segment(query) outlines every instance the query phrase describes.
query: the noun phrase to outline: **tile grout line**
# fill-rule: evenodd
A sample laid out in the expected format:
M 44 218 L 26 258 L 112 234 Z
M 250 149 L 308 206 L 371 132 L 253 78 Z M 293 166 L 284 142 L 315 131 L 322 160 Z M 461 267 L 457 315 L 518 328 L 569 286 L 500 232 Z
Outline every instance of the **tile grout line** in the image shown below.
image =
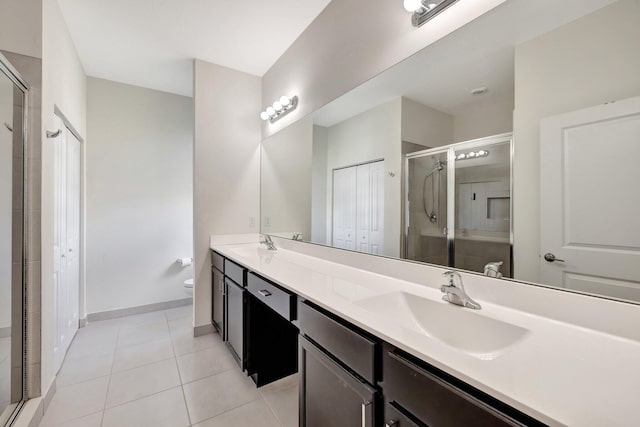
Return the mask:
M 187 403 L 182 376 L 177 360 L 177 357 L 173 340 L 173 334 L 170 327 L 169 320 L 165 312 L 165 316 L 167 323 L 167 325 L 169 332 L 172 349 L 174 355 L 174 359 L 178 373 L 180 384 L 180 389 L 182 393 L 183 400 L 189 423 L 189 427 L 192 427 L 192 422 L 191 417 Z
M 100 422 L 100 427 L 102 427 L 106 410 L 106 406 L 111 380 L 113 373 L 113 367 L 115 360 L 115 355 L 118 347 L 118 343 L 120 335 L 120 331 L 121 327 L 119 324 L 117 328 L 116 342 L 114 347 L 112 360 L 109 378 L 106 391 L 102 414 Z

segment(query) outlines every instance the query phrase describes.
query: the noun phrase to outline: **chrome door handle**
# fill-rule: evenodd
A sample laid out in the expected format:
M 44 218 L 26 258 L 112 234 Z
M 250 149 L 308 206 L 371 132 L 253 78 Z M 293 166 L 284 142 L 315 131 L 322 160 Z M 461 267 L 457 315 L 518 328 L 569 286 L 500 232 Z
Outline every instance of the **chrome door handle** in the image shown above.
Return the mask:
M 263 296 L 266 297 L 273 295 L 270 293 L 272 292 L 270 292 L 266 290 L 259 290 L 258 293 Z
M 556 258 L 556 256 L 552 253 L 546 253 L 544 256 L 545 261 L 550 262 L 556 262 L 554 261 L 561 262 L 565 262 L 565 260 Z

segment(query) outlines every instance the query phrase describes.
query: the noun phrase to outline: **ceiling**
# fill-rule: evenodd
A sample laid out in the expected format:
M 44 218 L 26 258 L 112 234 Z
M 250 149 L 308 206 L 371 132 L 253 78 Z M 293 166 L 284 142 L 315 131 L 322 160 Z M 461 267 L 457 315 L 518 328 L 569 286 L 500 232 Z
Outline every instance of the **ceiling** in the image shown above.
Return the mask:
M 484 103 L 494 99 L 513 98 L 515 46 L 614 2 L 616 0 L 509 0 L 442 39 L 325 106 L 314 113 L 313 118 L 315 125 L 331 126 L 397 97 L 402 96 L 441 111 L 455 116 L 476 103 Z M 488 87 L 487 95 L 472 96 L 469 91 L 480 87 Z
M 248 0 L 59 0 L 60 7 L 87 75 L 188 96 L 192 96 L 192 60 L 196 58 L 255 75 L 262 76 L 328 4 L 331 0 L 280 0 L 276 1 Z

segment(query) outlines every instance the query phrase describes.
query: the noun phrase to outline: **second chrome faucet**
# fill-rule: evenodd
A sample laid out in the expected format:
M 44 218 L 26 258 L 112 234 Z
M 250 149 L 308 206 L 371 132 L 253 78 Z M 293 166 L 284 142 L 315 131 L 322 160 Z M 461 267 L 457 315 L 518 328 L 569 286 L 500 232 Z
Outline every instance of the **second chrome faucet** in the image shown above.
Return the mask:
M 468 296 L 464 289 L 461 275 L 455 271 L 447 271 L 443 274 L 447 279 L 448 283 L 440 288 L 445 295 L 443 295 L 442 299 L 450 303 L 477 310 L 481 309 L 481 305 Z

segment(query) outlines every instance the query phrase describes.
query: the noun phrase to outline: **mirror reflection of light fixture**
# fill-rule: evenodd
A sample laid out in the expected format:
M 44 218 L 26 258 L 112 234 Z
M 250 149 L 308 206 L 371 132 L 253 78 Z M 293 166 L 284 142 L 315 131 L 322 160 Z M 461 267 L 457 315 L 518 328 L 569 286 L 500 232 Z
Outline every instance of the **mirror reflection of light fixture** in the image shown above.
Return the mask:
M 487 157 L 489 155 L 489 151 L 488 150 L 480 149 L 482 150 L 468 152 L 466 153 L 460 153 L 456 155 L 456 160 L 474 159 L 475 158 Z
M 260 116 L 262 120 L 268 120 L 273 123 L 287 114 L 296 108 L 298 104 L 298 97 L 296 96 L 291 97 L 286 96 L 282 96 L 278 100 L 273 102 L 272 106 L 267 107 L 265 111 L 261 112 Z
M 403 5 L 406 11 L 412 13 L 412 25 L 415 27 L 419 27 L 458 1 L 459 0 L 404 0 Z

